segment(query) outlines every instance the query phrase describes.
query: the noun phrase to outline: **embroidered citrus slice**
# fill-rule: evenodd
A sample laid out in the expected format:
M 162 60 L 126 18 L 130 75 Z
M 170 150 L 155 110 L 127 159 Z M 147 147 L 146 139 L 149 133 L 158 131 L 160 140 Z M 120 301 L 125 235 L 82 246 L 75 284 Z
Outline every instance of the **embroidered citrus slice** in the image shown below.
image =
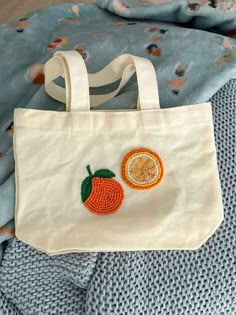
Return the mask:
M 81 198 L 84 203 L 85 207 L 92 212 L 98 214 L 110 214 L 116 212 L 120 207 L 123 201 L 124 197 L 124 192 L 122 187 L 120 183 L 114 179 L 115 175 L 112 171 L 105 169 L 101 169 L 92 174 L 91 170 L 88 164 L 87 168 L 89 176 L 85 178 L 82 184 L 81 189 Z
M 160 183 L 164 173 L 163 163 L 158 154 L 153 151 L 146 148 L 140 148 L 131 151 L 126 155 L 122 163 L 122 177 L 126 183 L 128 185 L 132 188 L 145 190 L 153 187 Z

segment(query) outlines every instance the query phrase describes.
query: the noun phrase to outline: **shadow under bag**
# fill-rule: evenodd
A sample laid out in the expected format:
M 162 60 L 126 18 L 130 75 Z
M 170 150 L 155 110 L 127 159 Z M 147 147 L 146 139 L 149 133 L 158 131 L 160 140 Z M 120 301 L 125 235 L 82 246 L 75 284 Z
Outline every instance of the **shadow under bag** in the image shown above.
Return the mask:
M 216 157 L 211 107 L 210 103 L 199 104 L 160 109 L 155 70 L 151 62 L 147 59 L 126 54 L 118 57 L 102 70 L 94 74 L 88 74 L 82 57 L 75 51 L 61 52 L 55 53 L 45 66 L 45 88 L 49 95 L 58 100 L 66 103 L 66 112 L 60 112 L 29 109 L 16 109 L 14 115 L 14 151 L 16 167 L 16 207 L 15 211 L 16 235 L 22 241 L 50 255 L 69 252 L 90 251 L 121 251 L 179 249 L 197 249 L 216 231 L 223 219 L 223 209 Z M 97 111 L 90 109 L 116 96 L 136 70 L 139 93 L 137 110 Z M 102 95 L 89 95 L 89 87 L 100 87 L 120 80 L 119 87 L 113 92 Z M 61 76 L 65 78 L 66 89 L 55 84 L 54 80 Z

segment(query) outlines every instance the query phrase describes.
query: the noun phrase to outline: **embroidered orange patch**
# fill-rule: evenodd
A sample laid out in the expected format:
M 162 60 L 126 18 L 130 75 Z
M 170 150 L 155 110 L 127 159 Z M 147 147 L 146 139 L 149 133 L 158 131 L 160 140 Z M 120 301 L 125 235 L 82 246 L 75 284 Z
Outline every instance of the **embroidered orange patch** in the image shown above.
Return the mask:
M 114 179 L 115 175 L 112 171 L 106 169 L 102 169 L 97 171 L 93 174 L 92 173 L 89 164 L 87 168 L 89 176 L 85 178 L 82 184 L 81 189 L 81 197 L 84 204 L 87 209 L 94 213 L 99 214 L 110 214 L 117 211 L 120 207 L 123 201 L 124 197 L 124 192 L 122 187 L 120 183 Z
M 164 170 L 163 164 L 161 159 L 158 154 L 146 148 L 138 148 L 140 149 L 135 149 L 129 152 L 125 157 L 122 163 L 122 177 L 126 184 L 130 186 L 131 188 L 143 190 L 149 189 L 155 186 L 160 183 L 161 179 L 163 178 Z

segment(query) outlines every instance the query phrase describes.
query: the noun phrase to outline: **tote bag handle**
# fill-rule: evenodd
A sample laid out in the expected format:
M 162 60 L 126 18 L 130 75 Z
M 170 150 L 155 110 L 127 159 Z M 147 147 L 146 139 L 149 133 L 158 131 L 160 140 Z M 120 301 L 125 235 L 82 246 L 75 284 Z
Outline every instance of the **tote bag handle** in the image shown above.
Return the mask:
M 130 64 L 125 69 L 122 76 L 122 69 L 120 68 L 113 69 L 108 66 L 105 72 L 101 71 L 97 73 L 93 74 L 88 74 L 89 82 L 90 87 L 97 87 L 106 85 L 114 82 L 122 78 L 118 88 L 116 90 L 106 94 L 94 95 L 90 95 L 90 106 L 95 107 L 115 97 L 132 76 L 135 72 L 134 66 Z M 64 64 L 67 61 L 72 61 L 71 53 L 77 57 L 78 53 L 76 52 L 67 52 L 67 51 L 63 53 L 65 60 L 61 59 L 55 56 L 46 63 L 44 68 L 45 76 L 45 88 L 47 93 L 53 98 L 63 103 L 66 103 L 66 110 L 68 111 L 70 107 L 69 104 L 69 96 L 64 88 L 54 83 L 53 80 L 59 77 L 65 77 L 67 64 Z M 84 63 L 84 60 L 76 60 L 76 64 L 72 62 L 73 64 L 78 66 L 72 68 L 76 69 L 80 75 L 80 83 L 84 78 L 86 81 L 83 85 L 81 83 L 80 86 L 85 86 L 87 81 L 87 75 L 84 71 L 84 67 L 80 67 L 80 63 Z M 67 79 L 67 89 L 69 94 L 69 81 Z M 82 107 L 79 103 L 77 103 L 75 108 Z M 66 74 L 68 78 L 72 72 Z M 84 110 L 87 110 L 87 107 L 85 106 Z M 83 93 L 79 95 L 83 97 Z M 77 90 L 79 87 L 77 85 Z M 78 90 L 78 94 L 80 93 Z
M 75 51 L 60 51 L 55 53 L 53 58 L 52 58 L 46 63 L 44 68 L 45 76 L 45 89 L 50 96 L 62 102 L 66 103 L 66 111 L 79 111 L 83 110 L 87 111 L 90 110 L 90 101 L 91 103 L 91 107 L 95 107 L 109 100 L 119 93 L 120 89 L 124 86 L 134 73 L 136 69 L 139 93 L 139 105 L 141 110 L 154 109 L 160 108 L 158 91 L 155 72 L 154 68 L 151 62 L 147 59 L 127 54 L 119 56 L 97 73 L 91 74 L 87 73 L 85 62 L 79 53 Z M 103 86 L 118 81 L 116 80 L 121 79 L 118 89 L 110 93 L 102 95 L 93 95 L 89 96 L 89 86 L 94 87 Z M 54 83 L 53 81 L 60 76 L 64 76 L 66 89 Z

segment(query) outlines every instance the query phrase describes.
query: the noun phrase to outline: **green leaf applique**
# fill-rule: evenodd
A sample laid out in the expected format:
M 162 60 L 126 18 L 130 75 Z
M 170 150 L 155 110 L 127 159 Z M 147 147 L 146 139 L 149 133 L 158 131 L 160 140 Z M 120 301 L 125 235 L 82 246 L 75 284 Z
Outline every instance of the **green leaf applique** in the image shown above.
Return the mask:
M 81 198 L 83 202 L 85 202 L 87 198 L 88 198 L 90 194 L 92 189 L 92 185 L 91 178 L 89 175 L 88 177 L 86 177 L 82 183 L 81 190 Z
M 107 178 L 112 178 L 116 176 L 113 172 L 107 169 L 101 169 L 99 170 L 94 173 L 94 177 Z

